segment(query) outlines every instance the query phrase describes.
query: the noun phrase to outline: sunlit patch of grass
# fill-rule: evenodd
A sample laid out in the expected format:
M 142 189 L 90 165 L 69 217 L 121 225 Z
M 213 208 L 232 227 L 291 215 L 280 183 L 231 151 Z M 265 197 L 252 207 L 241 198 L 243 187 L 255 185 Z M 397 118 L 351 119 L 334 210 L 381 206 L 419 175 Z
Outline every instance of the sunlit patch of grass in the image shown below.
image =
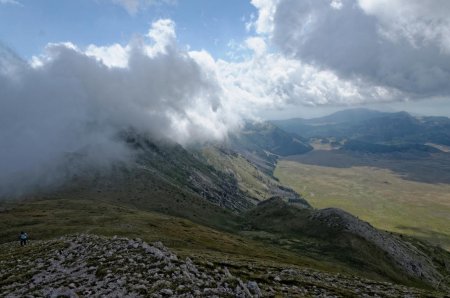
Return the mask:
M 140 238 L 148 242 L 161 241 L 181 256 L 194 256 L 216 260 L 232 260 L 246 262 L 253 260 L 261 262 L 312 266 L 318 268 L 326 268 L 318 262 L 307 257 L 300 256 L 292 252 L 228 232 L 215 229 L 195 223 L 189 220 L 155 212 L 138 210 L 105 202 L 86 200 L 53 199 L 51 200 L 39 200 L 13 204 L 5 211 L 0 214 L 0 243 L 16 241 L 21 230 L 26 231 L 30 236 L 30 242 L 38 240 L 50 239 L 64 235 L 82 232 L 110 236 L 116 235 L 131 238 Z
M 232 171 L 237 180 L 239 186 L 242 191 L 253 198 L 260 200 L 267 199 L 273 195 L 270 191 L 270 187 L 274 187 L 279 184 L 276 180 L 260 171 L 257 167 L 247 160 L 242 156 L 238 154 L 225 154 L 216 148 L 212 147 L 207 147 L 201 152 L 207 160 L 209 164 L 213 165 L 217 169 L 226 172 Z

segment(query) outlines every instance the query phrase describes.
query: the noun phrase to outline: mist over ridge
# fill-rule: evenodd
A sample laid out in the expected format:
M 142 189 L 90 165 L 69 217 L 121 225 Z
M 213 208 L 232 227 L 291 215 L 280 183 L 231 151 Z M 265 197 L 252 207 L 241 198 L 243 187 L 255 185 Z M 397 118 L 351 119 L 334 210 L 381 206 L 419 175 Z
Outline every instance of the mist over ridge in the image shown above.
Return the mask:
M 155 139 L 165 139 L 182 144 L 225 138 L 227 130 L 238 125 L 238 118 L 228 112 L 222 102 L 223 95 L 215 79 L 207 75 L 200 65 L 185 52 L 177 47 L 172 22 L 163 20 L 155 23 L 149 33 L 155 42 L 149 46 L 138 42 L 131 45 L 126 67 L 109 67 L 100 61 L 83 53 L 71 44 L 53 44 L 48 46 L 44 55 L 32 66 L 21 60 L 9 50 L 5 49 L 0 61 L 0 81 L 1 99 L 0 120 L 1 124 L 0 137 L 2 144 L 0 151 L 0 162 L 2 166 L 0 188 L 3 195 L 8 189 L 17 190 L 22 186 L 37 184 L 47 185 L 67 174 L 60 169 L 65 168 L 70 155 L 81 154 L 86 164 L 106 166 L 110 163 L 129 159 L 131 154 L 117 134 L 131 129 Z

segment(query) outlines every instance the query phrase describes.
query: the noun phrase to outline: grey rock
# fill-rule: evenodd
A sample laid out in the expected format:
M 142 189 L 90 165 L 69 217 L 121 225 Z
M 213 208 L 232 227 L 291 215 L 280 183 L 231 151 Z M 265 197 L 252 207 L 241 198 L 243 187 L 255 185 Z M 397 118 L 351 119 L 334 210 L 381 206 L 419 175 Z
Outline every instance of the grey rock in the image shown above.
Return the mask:
M 261 291 L 258 285 L 255 281 L 249 281 L 247 284 L 247 286 L 248 290 L 252 293 L 257 297 L 261 297 L 262 295 Z
M 171 296 L 173 295 L 173 291 L 170 289 L 163 289 L 159 292 L 162 294 L 167 296 Z

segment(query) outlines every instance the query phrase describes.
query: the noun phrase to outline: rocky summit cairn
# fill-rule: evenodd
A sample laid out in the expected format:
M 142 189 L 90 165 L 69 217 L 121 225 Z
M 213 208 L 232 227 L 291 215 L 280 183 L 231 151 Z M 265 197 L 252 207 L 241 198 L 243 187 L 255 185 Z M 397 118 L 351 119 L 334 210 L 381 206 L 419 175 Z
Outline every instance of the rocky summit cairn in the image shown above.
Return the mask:
M 97 297 L 101 296 L 114 297 L 273 297 L 277 295 L 288 296 L 339 297 L 355 296 L 368 297 L 421 297 L 426 294 L 421 290 L 381 282 L 377 282 L 336 274 L 326 273 L 304 268 L 260 267 L 248 264 L 237 269 L 236 264 L 228 263 L 229 267 L 234 269 L 232 274 L 224 262 L 214 264 L 208 261 L 194 263 L 189 257 L 182 259 L 173 253 L 160 242 L 149 244 L 141 240 L 115 237 L 109 238 L 92 235 L 80 234 L 47 241 L 38 241 L 24 248 L 18 247 L 16 243 L 8 243 L 0 245 L 0 297 Z M 250 276 L 258 276 L 258 281 L 243 279 Z

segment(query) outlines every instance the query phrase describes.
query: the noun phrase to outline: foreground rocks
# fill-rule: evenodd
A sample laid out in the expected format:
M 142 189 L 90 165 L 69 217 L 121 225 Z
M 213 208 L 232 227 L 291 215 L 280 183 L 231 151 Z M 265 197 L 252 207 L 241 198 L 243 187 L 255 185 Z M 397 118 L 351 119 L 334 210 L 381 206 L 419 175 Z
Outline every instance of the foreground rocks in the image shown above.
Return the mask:
M 272 297 L 276 295 L 288 296 L 339 297 L 357 296 L 362 297 L 421 297 L 434 294 L 421 290 L 385 283 L 366 280 L 339 274 L 331 274 L 303 268 L 291 268 L 240 266 L 232 263 L 215 264 L 205 260 L 193 261 L 189 258 L 181 259 L 159 242 L 150 245 L 140 239 L 110 238 L 84 234 L 64 237 L 56 240 L 36 242 L 24 248 L 18 247 L 17 243 L 0 244 L 0 296 L 4 297 L 80 297 L 100 296 L 119 297 Z

